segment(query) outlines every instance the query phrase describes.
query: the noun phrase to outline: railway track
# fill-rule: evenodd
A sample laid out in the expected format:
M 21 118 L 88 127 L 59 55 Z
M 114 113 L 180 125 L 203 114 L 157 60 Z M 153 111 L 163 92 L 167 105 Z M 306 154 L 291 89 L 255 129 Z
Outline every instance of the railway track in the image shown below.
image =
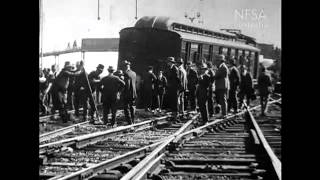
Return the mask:
M 252 112 L 253 115 L 263 134 L 271 148 L 277 157 L 281 160 L 281 103 L 273 103 L 275 104 L 270 104 L 268 107 L 268 115 L 266 116 L 260 116 L 260 111 L 256 111 L 256 110 Z
M 121 178 L 121 180 L 142 179 L 162 180 L 170 179 L 245 179 L 249 180 L 258 179 L 281 179 L 281 161 L 277 158 L 264 137 L 262 131 L 255 120 L 252 114 L 252 109 L 258 109 L 259 106 L 250 109 L 246 106 L 246 110 L 234 116 L 230 116 L 223 120 L 217 120 L 200 127 L 191 130 L 181 134 L 175 138 L 169 139 L 165 141 L 133 168 Z
M 109 130 L 109 133 L 94 133 L 89 135 L 77 137 L 76 143 L 66 145 L 66 146 L 52 152 L 46 152 L 40 155 L 40 167 L 39 169 L 40 179 L 79 179 L 88 178 L 97 174 L 105 171 L 105 169 L 116 168 L 110 176 L 115 176 L 130 169 L 130 167 L 138 162 L 139 158 L 143 158 L 147 153 L 151 151 L 161 144 L 163 140 L 173 137 L 193 127 L 193 121 L 200 115 L 196 114 L 187 114 L 184 123 L 173 123 L 166 117 L 158 118 L 153 120 L 142 122 L 138 125 L 136 124 L 125 127 L 119 127 L 115 129 Z
M 82 135 L 89 134 L 93 133 L 107 130 L 112 128 L 113 127 L 102 125 L 95 125 L 91 124 L 87 121 L 75 124 L 65 127 L 57 129 L 53 131 L 50 131 L 46 133 L 40 134 L 39 140 L 40 144 L 41 145 L 58 141 L 65 139 L 67 139 Z M 126 124 L 127 122 L 123 119 L 125 118 L 118 118 L 117 123 L 118 126 L 122 126 Z M 170 113 L 164 113 L 162 114 L 154 115 L 153 119 L 156 117 L 169 117 Z M 136 119 L 136 123 L 142 122 L 145 121 L 149 120 L 152 118 L 148 118 L 142 117 L 144 118 L 138 118 Z

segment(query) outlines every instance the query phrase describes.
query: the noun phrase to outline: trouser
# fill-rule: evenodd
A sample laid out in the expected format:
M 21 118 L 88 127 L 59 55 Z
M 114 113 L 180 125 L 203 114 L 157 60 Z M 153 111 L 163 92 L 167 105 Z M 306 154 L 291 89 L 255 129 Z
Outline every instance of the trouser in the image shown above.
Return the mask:
M 65 89 L 59 88 L 54 88 L 53 91 L 52 95 L 54 104 L 54 109 L 58 109 L 59 110 L 59 114 L 63 122 L 66 122 L 70 120 L 70 117 L 67 111 L 66 106 L 66 99 L 67 93 Z
M 73 88 L 68 88 L 67 93 L 67 108 L 70 110 L 74 109 L 74 105 L 73 90 L 74 92 Z
M 144 94 L 145 98 L 144 100 L 145 102 L 145 109 L 151 109 L 152 107 L 153 92 L 153 90 L 149 89 L 151 90 L 147 90 L 143 91 L 146 93 Z
M 184 91 L 180 92 L 179 91 L 178 98 L 178 111 L 183 113 L 184 111 L 184 93 L 185 95 Z
M 264 114 L 265 113 L 267 109 L 267 105 L 269 97 L 269 95 L 264 95 L 260 96 L 261 111 L 261 114 Z
M 179 107 L 178 108 L 178 104 L 179 90 L 178 92 L 177 88 L 169 88 L 168 90 L 169 106 L 170 109 L 174 115 L 176 115 L 178 111 Z
M 113 100 L 110 96 L 109 98 L 107 97 L 105 101 L 103 103 L 103 118 L 105 125 L 108 121 L 108 115 L 111 109 L 111 112 L 112 116 L 111 121 L 111 125 L 113 126 L 115 124 L 117 108 L 116 101 L 113 97 Z
M 240 103 L 239 107 L 241 107 L 245 98 L 246 98 L 246 103 L 248 107 L 250 104 L 250 99 L 251 93 L 248 91 L 240 91 L 239 94 L 239 98 L 240 102 L 239 105 Z
M 204 123 L 208 122 L 208 111 L 207 100 L 204 98 L 202 98 L 198 97 L 198 102 L 197 100 L 199 108 L 202 119 L 202 120 Z
M 227 115 L 227 105 L 228 107 L 227 103 L 228 91 L 227 89 L 219 89 L 217 90 L 216 91 L 217 99 L 217 103 L 220 104 L 222 112 L 222 115 Z
M 237 98 L 236 89 L 230 89 L 229 93 L 228 104 L 228 110 L 229 112 L 232 107 L 235 113 L 238 109 L 238 102 Z
M 188 99 L 190 103 L 191 110 L 194 110 L 192 111 L 196 110 L 196 89 L 189 89 L 189 94 Z
M 134 116 L 135 110 L 133 106 L 134 102 L 134 100 L 126 99 L 124 99 L 124 111 L 125 117 L 129 124 L 135 123 L 134 122 Z
M 160 109 L 162 109 L 163 105 L 164 93 L 157 93 L 156 97 L 157 95 L 157 99 L 158 107 Z
M 208 108 L 208 112 L 211 118 L 212 115 L 213 117 L 214 111 L 214 104 L 213 91 L 211 90 L 209 90 L 208 97 L 208 102 L 207 100 Z
M 83 109 L 83 115 L 84 119 L 86 119 L 88 107 L 88 94 L 85 89 L 75 89 L 74 94 L 74 101 L 75 115 L 78 116 L 79 116 L 79 109 L 82 105 Z

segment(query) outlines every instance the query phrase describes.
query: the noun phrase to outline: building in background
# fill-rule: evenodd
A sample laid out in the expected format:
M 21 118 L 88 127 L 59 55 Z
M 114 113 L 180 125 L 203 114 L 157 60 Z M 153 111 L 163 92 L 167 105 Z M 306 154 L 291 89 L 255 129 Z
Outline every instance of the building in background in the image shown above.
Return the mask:
M 38 64 L 42 64 L 42 68 L 50 68 L 52 64 L 56 64 L 59 70 L 61 69 L 66 61 L 70 61 L 74 65 L 77 61 L 84 60 L 85 64 L 85 68 L 87 72 L 95 70 L 98 64 L 103 64 L 105 67 L 112 66 L 117 69 L 118 57 L 118 52 L 119 38 L 86 38 L 82 40 L 81 47 L 77 47 L 76 41 L 74 42 L 72 48 L 68 46 L 65 50 L 49 52 L 44 53 L 42 61 Z M 107 71 L 104 71 L 101 76 L 107 75 Z M 42 60 L 39 58 L 40 62 Z

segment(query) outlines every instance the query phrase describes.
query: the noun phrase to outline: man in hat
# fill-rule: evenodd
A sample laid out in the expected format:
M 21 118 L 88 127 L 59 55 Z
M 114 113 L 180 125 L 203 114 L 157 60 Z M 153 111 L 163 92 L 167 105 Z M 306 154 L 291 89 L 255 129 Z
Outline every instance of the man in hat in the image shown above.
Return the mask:
M 249 107 L 250 103 L 250 101 L 252 94 L 254 90 L 253 87 L 253 83 L 251 74 L 248 70 L 247 72 L 247 67 L 245 65 L 241 65 L 240 68 L 240 79 L 241 79 L 239 87 L 240 89 L 239 94 L 240 102 L 239 107 L 242 107 L 243 102 L 246 97 L 246 103 Z
M 103 118 L 104 124 L 108 124 L 108 115 L 110 110 L 111 110 L 112 116 L 111 122 L 111 126 L 114 126 L 115 122 L 117 108 L 116 104 L 120 97 L 119 93 L 122 91 L 125 85 L 125 82 L 118 77 L 113 74 L 114 70 L 112 66 L 109 66 L 108 70 L 109 74 L 105 77 L 101 79 L 102 92 L 102 96 L 103 110 Z
M 168 103 L 171 111 L 172 111 L 174 119 L 177 120 L 178 104 L 179 89 L 181 85 L 181 81 L 179 77 L 179 71 L 177 67 L 175 65 L 176 61 L 175 63 L 174 57 L 169 57 L 168 56 L 167 61 L 169 68 L 167 80 L 168 80 L 168 97 L 169 101 Z
M 135 72 L 131 70 L 131 64 L 129 61 L 125 61 L 124 64 L 125 64 L 124 77 L 125 87 L 123 92 L 124 104 L 124 111 L 126 119 L 130 125 L 134 123 L 134 116 L 135 110 L 133 106 L 134 104 L 135 99 L 137 98 L 136 87 L 136 82 L 137 84 L 136 78 L 136 74 Z
M 118 70 L 113 74 L 116 76 L 117 76 L 122 80 L 124 80 L 124 75 L 122 70 Z
M 210 84 L 211 80 L 209 74 L 208 76 L 207 65 L 204 63 L 203 62 L 199 68 L 199 75 L 198 86 L 196 91 L 197 101 L 201 115 L 202 119 L 202 121 L 204 124 L 208 122 L 208 109 L 207 105 L 209 89 Z
M 215 86 L 214 81 L 215 73 L 213 69 L 213 65 L 211 61 L 207 62 L 208 72 L 208 74 L 210 78 L 210 82 L 208 94 L 208 108 L 209 116 L 212 117 L 213 117 L 214 111 L 214 98 Z
M 179 107 L 179 112 L 183 113 L 184 111 L 184 99 L 185 93 L 187 90 L 187 74 L 185 69 L 184 68 L 183 60 L 184 59 L 180 58 L 177 61 L 178 71 L 179 69 L 179 74 L 180 84 L 181 82 L 179 89 L 178 101 Z
M 63 123 L 67 122 L 70 118 L 66 108 L 66 99 L 67 91 L 69 84 L 69 78 L 75 76 L 79 76 L 83 71 L 83 69 L 80 69 L 75 72 L 72 72 L 72 66 L 71 66 L 69 61 L 68 60 L 65 64 L 64 68 L 61 71 L 56 78 L 52 86 L 52 93 L 53 103 L 55 106 L 54 108 L 59 110 L 60 118 L 61 116 Z
M 266 71 L 265 67 L 264 66 L 261 68 L 261 72 L 258 79 L 258 89 L 260 98 L 261 110 L 261 116 L 265 116 L 265 112 L 266 112 L 269 95 L 271 92 L 272 83 L 271 82 L 271 78 L 269 74 Z
M 235 114 L 236 113 L 238 112 L 238 105 L 237 94 L 237 90 L 239 86 L 240 82 L 240 74 L 236 66 L 236 61 L 234 57 L 233 56 L 230 60 L 230 67 L 229 69 L 230 73 L 229 77 L 230 85 L 229 95 L 228 104 L 228 110 L 229 112 L 232 107 Z
M 78 118 L 79 114 L 79 109 L 81 105 L 83 108 L 83 121 L 85 121 L 87 120 L 88 102 L 88 98 L 90 103 L 91 109 L 95 108 L 94 107 L 94 106 L 91 93 L 90 91 L 88 82 L 87 77 L 88 76 L 86 72 L 84 70 L 79 76 L 75 77 L 74 94 L 75 99 L 74 97 L 75 114 Z M 83 62 L 78 61 L 76 64 L 76 70 L 83 69 L 84 65 Z M 91 122 L 95 121 L 94 120 L 93 113 L 91 114 L 90 112 L 91 118 Z
M 158 110 L 160 113 L 163 105 L 163 101 L 164 95 L 166 93 L 167 83 L 167 78 L 163 75 L 163 71 L 161 70 L 160 70 L 157 78 L 155 86 L 156 86 L 155 88 L 156 92 L 156 96 L 158 103 Z
M 217 57 L 217 62 L 218 70 L 217 70 L 214 78 L 215 82 L 215 90 L 217 98 L 218 104 L 221 104 L 222 114 L 220 118 L 224 118 L 227 114 L 227 100 L 229 88 L 229 81 L 228 74 L 229 76 L 229 71 L 225 63 L 225 56 L 220 54 Z
M 95 102 L 98 103 L 100 102 L 100 97 L 99 99 L 100 92 L 99 94 L 100 90 L 99 87 L 101 86 L 100 81 L 101 80 L 100 76 L 103 72 L 104 68 L 104 65 L 100 64 L 96 67 L 96 70 L 89 73 L 88 77 L 93 95 L 93 97 L 97 97 L 96 98 Z M 93 117 L 96 110 L 94 104 L 93 100 L 88 101 L 90 102 L 91 109 L 90 110 L 90 115 Z
M 153 67 L 149 65 L 147 73 L 145 75 L 143 82 L 144 95 L 145 109 L 147 111 L 151 111 L 152 105 L 153 104 L 152 102 L 154 95 L 156 79 L 157 79 L 154 73 L 153 72 Z
M 196 87 L 198 83 L 198 75 L 197 71 L 192 67 L 194 67 L 193 63 L 189 61 L 187 64 L 187 81 L 188 81 L 187 85 L 189 92 L 188 96 L 188 100 L 190 103 L 191 110 L 194 111 L 196 110 Z

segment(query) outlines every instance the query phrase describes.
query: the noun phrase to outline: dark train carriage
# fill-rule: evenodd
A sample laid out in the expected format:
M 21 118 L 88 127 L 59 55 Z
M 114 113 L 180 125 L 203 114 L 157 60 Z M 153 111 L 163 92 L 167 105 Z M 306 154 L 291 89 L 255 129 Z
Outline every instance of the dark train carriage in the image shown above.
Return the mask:
M 166 63 L 164 63 L 167 57 L 172 56 L 176 58 L 183 58 L 184 62 L 191 61 L 197 64 L 201 63 L 204 60 L 213 62 L 215 65 L 215 55 L 220 54 L 226 55 L 227 60 L 232 56 L 244 56 L 249 60 L 245 64 L 248 66 L 254 78 L 257 78 L 258 70 L 258 59 L 260 50 L 256 46 L 255 39 L 238 33 L 234 33 L 223 31 L 214 31 L 180 23 L 174 21 L 168 17 L 146 16 L 138 20 L 134 27 L 127 28 L 120 30 L 119 57 L 118 68 L 122 68 L 124 59 L 132 62 L 132 68 L 137 74 L 138 83 L 137 88 L 139 92 L 141 85 L 141 79 L 146 71 L 148 66 L 153 66 L 156 73 L 160 70 L 166 70 Z M 237 64 L 242 64 L 238 60 Z

